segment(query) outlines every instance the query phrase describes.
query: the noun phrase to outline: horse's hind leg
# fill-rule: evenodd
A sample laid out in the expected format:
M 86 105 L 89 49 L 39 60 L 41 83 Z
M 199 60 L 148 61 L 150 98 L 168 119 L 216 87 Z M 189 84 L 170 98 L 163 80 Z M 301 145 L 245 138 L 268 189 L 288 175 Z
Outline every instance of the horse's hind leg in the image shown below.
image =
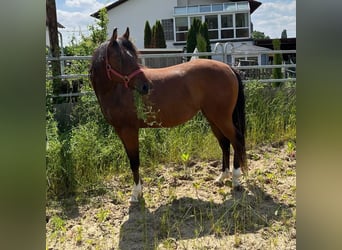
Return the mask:
M 134 181 L 134 184 L 130 201 L 133 202 L 138 202 L 139 199 L 142 195 L 142 187 L 139 172 L 140 159 L 139 158 L 139 148 L 138 133 L 138 129 L 130 129 L 127 128 L 123 129 L 117 129 L 116 131 L 124 145 L 126 152 L 127 155 L 129 159 Z
M 232 186 L 237 189 L 240 185 L 239 179 L 241 175 L 241 170 L 240 166 L 239 153 L 241 151 L 239 142 L 237 136 L 237 131 L 235 127 L 231 121 L 224 121 L 215 123 L 215 126 L 212 122 L 211 127 L 220 144 L 223 154 L 223 167 L 222 172 L 220 176 L 216 181 L 221 181 L 228 177 L 229 177 L 229 169 L 230 143 L 231 141 L 234 151 L 234 158 L 233 165 L 234 167 L 232 171 Z
M 221 128 L 223 132 L 230 140 L 232 144 L 234 151 L 233 169 L 232 172 L 232 184 L 233 188 L 239 188 L 240 186 L 241 167 L 240 164 L 240 155 L 242 150 L 242 146 L 237 138 L 238 134 L 237 130 L 231 121 L 227 126 L 225 126 L 221 127 Z
M 219 143 L 220 147 L 222 151 L 222 171 L 220 175 L 215 181 L 215 183 L 217 183 L 221 184 L 225 179 L 230 177 L 229 169 L 230 161 L 230 142 L 221 132 L 213 123 L 210 123 L 210 124 L 212 131 L 217 139 Z

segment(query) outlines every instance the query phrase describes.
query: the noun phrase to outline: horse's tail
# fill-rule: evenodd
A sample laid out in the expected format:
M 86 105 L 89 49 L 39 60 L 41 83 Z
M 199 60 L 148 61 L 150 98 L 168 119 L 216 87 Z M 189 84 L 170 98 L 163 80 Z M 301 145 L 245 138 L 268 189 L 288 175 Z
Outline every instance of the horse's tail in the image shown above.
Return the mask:
M 241 79 L 240 75 L 237 71 L 233 69 L 234 72 L 238 80 L 239 87 L 238 92 L 238 97 L 236 105 L 234 109 L 233 116 L 233 122 L 236 128 L 237 149 L 237 154 L 239 162 L 241 168 L 244 173 L 247 173 L 248 168 L 247 165 L 246 153 L 245 140 L 246 129 L 245 108 L 245 103 L 244 86 Z

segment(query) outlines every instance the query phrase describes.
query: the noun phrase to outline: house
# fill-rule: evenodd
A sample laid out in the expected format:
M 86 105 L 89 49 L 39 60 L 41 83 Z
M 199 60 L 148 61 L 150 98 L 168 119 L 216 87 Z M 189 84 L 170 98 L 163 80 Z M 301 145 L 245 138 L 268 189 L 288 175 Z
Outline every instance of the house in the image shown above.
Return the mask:
M 193 19 L 199 19 L 203 22 L 207 22 L 209 30 L 209 37 L 213 47 L 216 42 L 233 42 L 237 48 L 243 42 L 253 46 L 253 41 L 251 37 L 252 30 L 251 15 L 262 3 L 252 0 L 230 0 L 216 0 L 214 1 L 206 0 L 118 0 L 106 6 L 109 20 L 108 27 L 109 37 L 116 26 L 122 34 L 129 26 L 131 38 L 138 49 L 144 48 L 144 30 L 145 22 L 148 21 L 152 26 L 157 20 L 161 21 L 164 30 L 167 48 L 172 49 L 183 49 L 186 44 L 187 33 L 192 23 Z M 91 14 L 92 17 L 99 18 L 99 11 Z
M 280 41 L 280 50 L 296 50 L 296 38 L 281 38 Z M 273 40 L 275 39 L 258 39 L 260 40 L 255 40 L 255 45 L 271 49 L 273 49 Z M 283 59 L 284 62 L 289 63 L 296 63 L 296 53 L 286 53 L 282 55 Z

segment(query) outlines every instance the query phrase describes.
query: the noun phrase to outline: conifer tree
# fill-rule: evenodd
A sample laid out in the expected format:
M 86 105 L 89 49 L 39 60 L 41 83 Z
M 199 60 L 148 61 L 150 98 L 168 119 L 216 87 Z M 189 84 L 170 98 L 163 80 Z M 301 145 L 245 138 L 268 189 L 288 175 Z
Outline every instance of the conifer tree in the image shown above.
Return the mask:
M 206 44 L 205 49 L 205 51 L 200 51 L 203 52 L 210 52 L 211 50 L 210 42 L 209 38 L 208 29 L 207 23 L 203 23 L 198 19 L 194 19 L 192 24 L 188 32 L 186 48 L 188 53 L 192 53 L 195 49 L 197 47 L 199 51 L 197 39 L 197 38 L 199 34 L 200 34 L 202 38 L 198 40 L 202 42 L 203 45 L 203 43 L 202 39 L 203 38 Z
M 151 48 L 152 46 L 152 31 L 150 25 L 148 21 L 145 22 L 144 35 L 144 48 Z
M 152 29 L 152 47 L 157 48 L 166 48 L 166 44 L 163 27 L 162 26 L 160 21 L 158 19 Z
M 272 71 L 273 79 L 279 79 L 283 78 L 283 75 L 281 71 L 281 68 L 274 68 Z M 282 55 L 280 54 L 274 54 L 273 64 L 276 65 L 280 65 L 282 62 Z M 280 39 L 274 39 L 272 43 L 273 43 L 273 49 L 276 50 L 280 50 Z M 272 85 L 278 87 L 282 84 L 280 82 L 276 82 Z

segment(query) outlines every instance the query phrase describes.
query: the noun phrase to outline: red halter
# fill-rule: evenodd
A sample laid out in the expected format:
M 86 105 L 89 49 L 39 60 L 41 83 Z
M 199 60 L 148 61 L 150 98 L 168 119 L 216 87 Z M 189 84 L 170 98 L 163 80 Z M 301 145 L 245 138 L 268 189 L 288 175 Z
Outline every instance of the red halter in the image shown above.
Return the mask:
M 128 84 L 132 78 L 139 74 L 143 72 L 140 68 L 131 73 L 132 74 L 127 75 L 123 75 L 111 67 L 111 66 L 108 61 L 107 49 L 108 47 L 107 45 L 106 50 L 106 58 L 105 56 L 106 63 L 106 67 L 107 77 L 111 80 L 112 80 L 111 73 L 123 80 L 124 82 L 125 87 L 128 88 Z

